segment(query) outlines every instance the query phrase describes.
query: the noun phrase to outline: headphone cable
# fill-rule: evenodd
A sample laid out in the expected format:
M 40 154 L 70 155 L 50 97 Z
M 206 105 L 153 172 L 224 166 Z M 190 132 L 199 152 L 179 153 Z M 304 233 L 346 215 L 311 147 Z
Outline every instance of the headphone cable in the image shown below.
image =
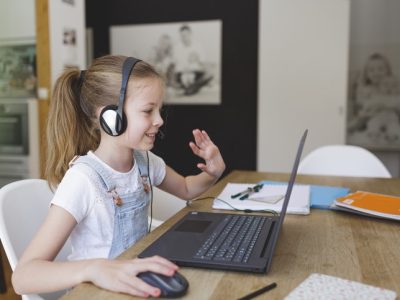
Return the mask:
M 232 205 L 226 201 L 217 197 L 207 196 L 208 197 L 199 198 L 191 200 L 186 201 L 186 204 L 189 208 L 193 202 L 200 201 L 200 200 L 213 199 L 217 200 L 227 205 L 235 211 L 241 211 L 247 213 L 257 213 L 255 212 L 270 213 L 274 215 L 274 216 L 278 216 L 278 212 L 274 210 L 266 209 L 253 210 L 251 209 L 241 209 L 236 207 Z
M 146 151 L 147 163 L 147 172 L 149 181 L 150 189 L 150 220 L 149 224 L 148 233 L 152 232 L 151 231 L 152 220 L 153 210 L 153 188 L 151 180 L 149 164 L 149 156 L 148 151 Z

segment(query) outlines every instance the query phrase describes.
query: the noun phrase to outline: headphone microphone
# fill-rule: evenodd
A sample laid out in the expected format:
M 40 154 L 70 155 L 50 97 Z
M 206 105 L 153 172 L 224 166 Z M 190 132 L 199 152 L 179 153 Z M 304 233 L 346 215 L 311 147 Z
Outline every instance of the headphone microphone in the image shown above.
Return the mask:
M 160 130 L 162 129 L 159 129 L 157 135 L 160 139 L 164 139 L 165 135 L 163 131 Z
M 118 136 L 122 134 L 126 129 L 127 125 L 127 119 L 123 110 L 126 94 L 127 87 L 130 75 L 134 67 L 140 60 L 133 57 L 129 57 L 124 60 L 122 71 L 122 79 L 120 92 L 118 105 L 109 105 L 103 108 L 100 114 L 100 125 L 104 131 L 108 134 L 112 136 Z

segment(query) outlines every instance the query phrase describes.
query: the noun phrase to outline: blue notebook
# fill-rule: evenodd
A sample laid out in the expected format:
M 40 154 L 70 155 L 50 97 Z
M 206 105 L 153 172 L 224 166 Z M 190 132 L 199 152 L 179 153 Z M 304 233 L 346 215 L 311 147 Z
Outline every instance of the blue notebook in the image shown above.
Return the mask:
M 349 188 L 330 186 L 314 185 L 310 185 L 310 195 L 311 199 L 310 200 L 311 208 L 326 209 L 330 209 L 335 199 L 339 197 L 342 197 L 348 194 L 350 190 Z M 284 184 L 287 185 L 287 182 L 269 181 L 261 181 L 260 183 L 267 185 L 280 185 Z

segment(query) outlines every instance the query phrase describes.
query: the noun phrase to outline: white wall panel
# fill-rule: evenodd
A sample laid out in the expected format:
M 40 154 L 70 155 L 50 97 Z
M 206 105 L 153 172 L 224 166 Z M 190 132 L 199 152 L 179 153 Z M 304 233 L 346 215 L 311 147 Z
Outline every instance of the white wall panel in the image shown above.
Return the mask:
M 268 171 L 285 172 L 290 170 L 300 136 L 305 128 L 309 128 L 309 135 L 303 155 L 320 145 L 329 144 L 345 144 L 348 58 L 349 44 L 349 13 L 350 5 L 348 0 L 260 0 L 259 55 L 258 128 L 258 171 Z

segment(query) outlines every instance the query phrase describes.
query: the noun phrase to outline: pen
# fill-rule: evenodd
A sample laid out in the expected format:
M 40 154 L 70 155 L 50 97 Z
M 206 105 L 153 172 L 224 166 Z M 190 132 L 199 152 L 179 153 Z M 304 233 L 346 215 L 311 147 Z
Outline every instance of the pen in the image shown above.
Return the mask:
M 247 199 L 250 195 L 254 193 L 254 191 L 251 191 L 247 193 L 240 197 L 239 200 L 243 200 Z
M 231 196 L 232 200 L 234 198 L 236 198 L 247 193 L 251 191 L 252 188 L 248 187 L 250 188 L 247 188 L 247 189 L 243 191 L 238 193 Z
M 250 187 L 243 191 L 238 193 L 231 196 L 232 199 L 241 196 L 240 200 L 243 200 L 248 197 L 248 196 L 242 199 L 244 196 L 253 192 L 258 192 L 263 186 L 262 182 L 261 184 L 258 184 L 253 187 Z
M 239 198 L 239 200 L 244 200 L 248 198 L 250 198 L 248 197 L 254 193 L 259 192 L 260 190 L 263 186 L 263 184 L 259 184 L 255 186 L 249 190 L 249 191 Z
M 276 287 L 278 285 L 274 282 L 264 287 L 238 299 L 239 300 L 249 300 Z

